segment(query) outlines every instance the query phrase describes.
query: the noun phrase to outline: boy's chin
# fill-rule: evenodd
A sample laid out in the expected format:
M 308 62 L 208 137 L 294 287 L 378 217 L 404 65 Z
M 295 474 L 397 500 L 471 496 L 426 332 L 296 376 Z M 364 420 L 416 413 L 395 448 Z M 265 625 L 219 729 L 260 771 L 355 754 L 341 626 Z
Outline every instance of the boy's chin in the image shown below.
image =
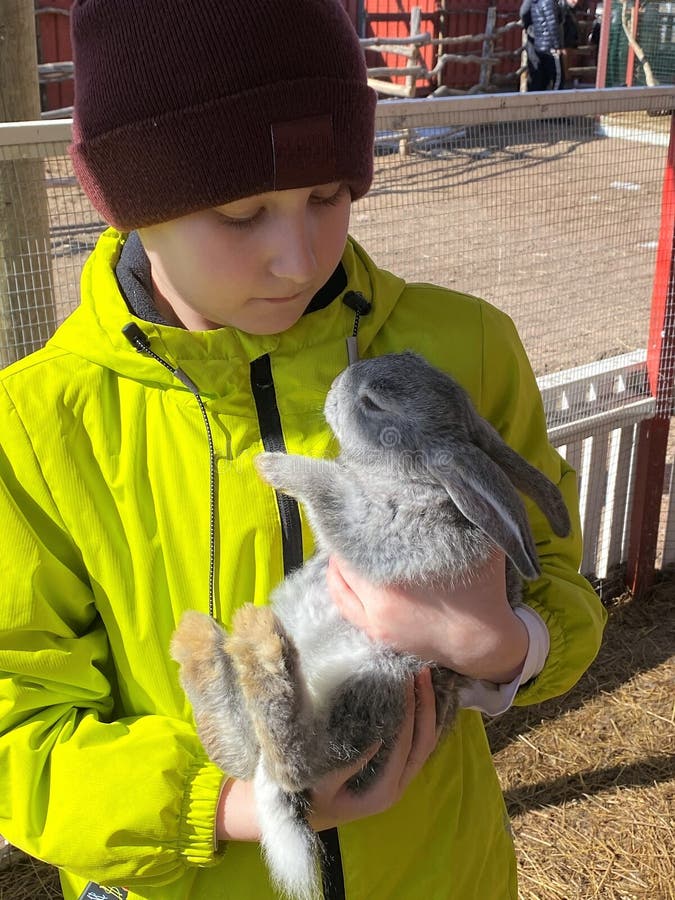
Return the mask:
M 286 306 L 273 307 L 269 309 L 264 309 L 255 315 L 251 315 L 239 322 L 233 323 L 236 328 L 252 335 L 263 336 L 277 334 L 288 330 L 302 318 L 307 304 L 300 307 L 290 304 Z

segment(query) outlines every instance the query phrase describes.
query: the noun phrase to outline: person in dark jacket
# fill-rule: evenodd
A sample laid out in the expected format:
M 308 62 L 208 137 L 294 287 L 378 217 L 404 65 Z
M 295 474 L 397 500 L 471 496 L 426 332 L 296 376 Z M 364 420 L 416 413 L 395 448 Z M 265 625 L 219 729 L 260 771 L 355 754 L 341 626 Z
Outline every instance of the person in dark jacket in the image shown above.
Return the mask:
M 563 35 L 562 31 L 563 9 L 557 0 L 524 0 L 520 8 L 520 16 L 527 33 L 526 47 L 528 72 L 527 91 L 559 90 L 564 88 L 563 47 Z
M 567 50 L 571 49 L 575 50 L 579 47 L 580 39 L 580 31 L 576 11 L 578 4 L 578 0 L 565 0 L 562 6 L 563 22 L 562 20 L 563 42 L 563 48 Z

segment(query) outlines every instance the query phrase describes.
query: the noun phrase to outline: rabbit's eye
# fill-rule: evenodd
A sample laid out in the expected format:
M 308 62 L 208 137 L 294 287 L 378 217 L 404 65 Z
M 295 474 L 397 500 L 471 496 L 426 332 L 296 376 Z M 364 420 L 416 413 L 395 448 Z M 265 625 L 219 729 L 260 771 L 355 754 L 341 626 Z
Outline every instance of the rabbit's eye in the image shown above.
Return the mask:
M 376 402 L 370 394 L 365 392 L 361 393 L 359 398 L 362 405 L 365 409 L 372 411 L 379 412 L 383 412 L 383 407 Z

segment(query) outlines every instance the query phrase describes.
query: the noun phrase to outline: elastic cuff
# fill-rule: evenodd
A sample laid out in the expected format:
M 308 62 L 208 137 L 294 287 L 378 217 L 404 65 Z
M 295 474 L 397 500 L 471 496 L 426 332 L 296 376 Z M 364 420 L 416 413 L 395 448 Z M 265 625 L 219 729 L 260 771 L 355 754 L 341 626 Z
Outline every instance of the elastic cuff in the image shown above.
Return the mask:
M 489 716 L 495 716 L 501 714 L 510 708 L 520 687 L 542 671 L 550 648 L 550 638 L 545 623 L 535 611 L 524 605 L 514 606 L 514 612 L 526 626 L 529 637 L 528 651 L 520 673 L 508 684 L 495 684 L 489 681 L 469 679 L 459 688 L 459 703 L 461 707 L 475 709 Z
M 181 852 L 188 862 L 195 865 L 204 866 L 213 865 L 216 861 L 217 845 L 215 841 L 215 823 L 218 804 L 225 776 L 223 772 L 212 762 L 196 763 L 188 774 L 186 790 L 181 815 L 179 838 Z
M 527 627 L 529 638 L 529 645 L 527 654 L 520 677 L 520 684 L 525 684 L 541 672 L 544 667 L 550 648 L 550 636 L 547 626 L 537 612 L 528 606 L 522 604 L 514 607 L 514 612 Z

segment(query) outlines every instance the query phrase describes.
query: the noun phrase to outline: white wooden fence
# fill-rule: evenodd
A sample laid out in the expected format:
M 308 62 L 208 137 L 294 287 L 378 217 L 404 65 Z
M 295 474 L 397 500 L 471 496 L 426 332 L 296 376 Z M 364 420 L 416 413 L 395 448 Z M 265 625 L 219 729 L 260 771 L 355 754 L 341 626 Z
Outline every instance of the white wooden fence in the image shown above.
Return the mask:
M 626 354 L 538 378 L 546 413 L 550 440 L 578 473 L 581 520 L 585 538 L 582 571 L 600 580 L 605 579 L 611 570 L 626 558 L 634 473 L 637 423 L 654 415 L 655 402 L 648 389 L 645 350 Z

